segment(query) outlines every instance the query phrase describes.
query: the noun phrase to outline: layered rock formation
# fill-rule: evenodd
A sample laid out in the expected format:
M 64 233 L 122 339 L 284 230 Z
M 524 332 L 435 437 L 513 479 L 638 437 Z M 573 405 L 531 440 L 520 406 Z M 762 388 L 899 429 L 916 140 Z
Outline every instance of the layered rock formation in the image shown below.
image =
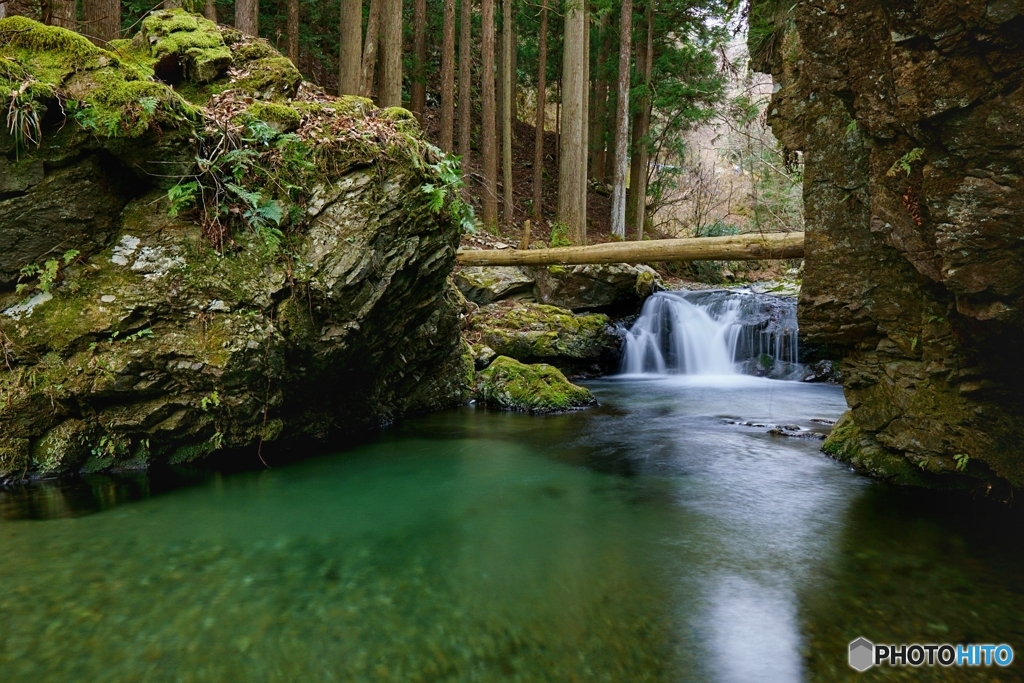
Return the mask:
M 756 67 L 773 75 L 776 85 L 769 117 L 774 131 L 788 150 L 804 152 L 807 253 L 800 304 L 800 326 L 807 339 L 840 355 L 850 413 L 826 444 L 826 450 L 880 476 L 907 483 L 970 488 L 999 495 L 1024 484 L 1024 364 L 1020 360 L 1024 338 L 1024 12 L 1024 3 L 999 0 L 919 3 L 902 0 L 813 0 L 801 3 L 755 2 L 751 10 L 751 52 Z
M 473 379 L 472 360 L 460 337 L 461 294 L 447 282 L 459 236 L 452 196 L 438 213 L 430 204 L 443 189 L 437 152 L 422 142 L 404 110 L 377 111 L 367 100 L 329 98 L 302 83 L 296 70 L 267 44 L 180 11 L 151 13 L 134 41 L 120 41 L 116 53 L 96 48 L 81 36 L 16 17 L 0 21 L 0 91 L 16 119 L 15 133 L 0 135 L 0 478 L 191 461 L 222 448 L 326 438 L 372 427 L 408 411 L 432 409 L 467 401 Z

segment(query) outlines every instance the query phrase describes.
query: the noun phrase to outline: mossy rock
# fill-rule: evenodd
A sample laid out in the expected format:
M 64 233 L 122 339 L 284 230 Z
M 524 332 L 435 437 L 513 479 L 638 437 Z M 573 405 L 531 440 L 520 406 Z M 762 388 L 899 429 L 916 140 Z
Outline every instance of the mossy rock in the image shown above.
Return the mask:
M 97 47 L 81 35 L 58 27 L 46 26 L 20 16 L 0 20 L 0 91 L 0 97 L 8 101 L 15 92 L 19 110 L 26 113 L 34 109 L 41 120 L 48 109 L 58 106 L 58 95 L 64 98 L 63 110 L 74 118 L 78 126 L 69 126 L 65 138 L 73 138 L 76 131 L 104 137 L 140 137 L 154 124 L 174 128 L 198 121 L 198 112 L 165 85 L 151 80 L 152 70 Z M 0 148 L 10 146 L 11 137 L 5 128 L 0 137 Z M 34 137 L 47 131 L 35 131 Z
M 597 375 L 612 371 L 617 367 L 621 356 L 621 338 L 604 314 L 576 314 L 563 308 L 519 300 L 507 300 L 479 308 L 468 317 L 465 326 L 467 339 L 473 344 L 489 347 L 497 354 L 511 357 L 525 363 L 545 362 L 559 367 L 562 371 L 572 375 Z
M 150 54 L 160 64 L 165 64 L 167 69 L 182 68 L 184 78 L 198 84 L 210 83 L 223 75 L 232 63 L 232 55 L 216 24 L 200 16 L 178 9 L 154 11 L 142 21 L 142 29 L 136 40 L 149 46 Z
M 274 101 L 284 100 L 294 98 L 302 81 L 301 75 L 292 62 L 286 57 L 278 55 L 256 60 L 245 64 L 241 74 L 231 87 L 242 90 L 259 99 Z
M 85 462 L 89 455 L 88 439 L 89 427 L 83 420 L 69 419 L 52 429 L 32 447 L 33 470 L 57 474 L 72 472 Z
M 506 356 L 499 356 L 484 370 L 477 374 L 475 398 L 486 405 L 504 410 L 537 413 L 550 413 L 590 407 L 598 404 L 589 389 L 571 384 L 557 368 L 546 364 L 527 365 Z
M 287 133 L 298 129 L 302 121 L 302 115 L 296 108 L 281 104 L 269 102 L 255 102 L 246 109 L 244 116 L 261 121 L 265 123 L 279 133 Z
M 9 134 L 0 133 L 0 215 L 0 478 L 146 467 L 149 463 L 190 462 L 221 448 L 272 448 L 269 442 L 322 439 L 376 428 L 405 413 L 449 407 L 470 399 L 474 361 L 460 337 L 460 317 L 465 301 L 448 281 L 459 239 L 458 220 L 448 211 L 437 211 L 423 186 L 440 184 L 437 153 L 397 125 L 375 120 L 371 103 L 358 98 L 331 99 L 314 89 L 293 102 L 301 80 L 295 68 L 264 41 L 216 27 L 235 68 L 207 83 L 184 81 L 173 88 L 154 79 L 159 60 L 151 50 L 220 49 L 209 22 L 181 12 L 157 13 L 143 38 L 118 43 L 119 55 L 96 47 L 78 35 L 19 17 L 0 20 L 0 96 L 18 89 L 19 105 L 43 112 L 60 96 L 70 117 L 42 130 L 41 145 L 15 148 Z M 215 246 L 204 232 L 206 215 L 195 197 L 172 218 L 166 176 L 210 182 L 197 171 L 196 155 L 213 147 L 226 124 L 258 170 L 240 180 L 238 198 L 277 210 L 281 229 L 274 236 L 241 218 L 246 206 L 235 204 L 226 240 Z M 245 116 L 290 130 L 310 116 L 325 135 L 260 131 L 257 140 L 230 116 L 247 109 Z M 49 259 L 58 267 L 53 280 L 25 280 L 26 293 L 13 288 L 22 267 L 44 267 Z M 209 105 L 201 110 L 182 98 L 182 91 Z
M 847 411 L 834 425 L 821 450 L 840 462 L 847 464 L 857 470 L 893 483 L 915 485 L 926 485 L 921 471 L 912 467 L 906 459 L 875 443 L 856 425 L 851 412 Z
M 414 134 L 419 132 L 419 125 L 415 115 L 410 111 L 402 107 L 395 106 L 386 108 L 382 110 L 377 114 L 378 118 L 388 121 L 397 125 L 399 129 L 410 134 Z

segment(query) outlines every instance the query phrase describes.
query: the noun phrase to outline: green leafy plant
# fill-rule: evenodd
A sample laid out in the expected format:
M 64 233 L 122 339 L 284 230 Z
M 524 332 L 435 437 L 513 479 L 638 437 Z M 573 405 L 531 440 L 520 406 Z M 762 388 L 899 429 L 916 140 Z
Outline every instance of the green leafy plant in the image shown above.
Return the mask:
M 912 173 L 912 164 L 922 159 L 925 149 L 918 147 L 911 150 L 898 159 L 887 172 L 887 176 L 892 177 L 896 177 L 901 170 L 908 176 Z
M 212 407 L 218 407 L 220 403 L 219 393 L 215 390 L 208 395 L 200 400 L 200 407 L 204 412 L 208 411 Z
M 199 190 L 199 183 L 196 181 L 191 181 L 186 183 L 180 182 L 168 189 L 167 196 L 169 203 L 168 215 L 172 216 L 176 216 L 183 211 L 191 207 L 195 204 Z
M 957 454 L 953 456 L 956 463 L 956 469 L 961 472 L 966 470 L 970 459 L 969 455 L 965 454 Z
M 554 222 L 551 228 L 550 246 L 554 248 L 557 247 L 565 247 L 572 246 L 572 244 L 568 237 L 569 231 L 568 226 L 561 222 Z
M 441 214 L 447 203 L 450 216 L 459 221 L 461 233 L 471 234 L 475 232 L 475 214 L 471 205 L 461 199 L 464 182 L 460 157 L 452 155 L 445 155 L 437 148 L 429 145 L 430 151 L 441 159 L 437 162 L 426 166 L 438 176 L 440 183 L 425 183 L 420 190 L 429 196 L 429 206 L 436 213 Z
M 48 295 L 62 276 L 63 268 L 74 262 L 80 254 L 79 250 L 69 249 L 59 258 L 45 260 L 42 265 L 34 264 L 29 264 L 21 268 L 19 272 L 19 280 L 32 279 L 38 280 L 34 285 L 26 282 L 20 282 L 16 287 L 16 291 L 19 295 L 35 291 L 39 291 Z
M 39 146 L 42 137 L 41 124 L 43 109 L 36 101 L 31 89 L 33 81 L 30 79 L 23 82 L 20 87 L 10 93 L 6 122 L 8 131 L 15 143 L 15 154 L 17 159 L 31 145 Z

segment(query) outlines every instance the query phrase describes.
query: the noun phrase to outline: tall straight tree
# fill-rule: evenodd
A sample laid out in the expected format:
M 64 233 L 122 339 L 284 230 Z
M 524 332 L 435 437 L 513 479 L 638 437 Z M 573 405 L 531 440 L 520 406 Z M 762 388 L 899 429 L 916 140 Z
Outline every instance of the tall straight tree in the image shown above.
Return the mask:
M 503 202 L 503 214 L 506 225 L 512 225 L 514 221 L 513 191 L 512 144 L 512 101 L 514 96 L 513 61 L 513 35 L 512 0 L 502 0 L 503 15 L 502 22 L 502 101 L 501 105 L 502 133 Z
M 578 244 L 585 245 L 587 237 L 586 232 L 587 203 L 589 148 L 589 124 L 590 117 L 589 108 L 590 104 L 589 99 L 591 78 L 590 73 L 590 0 L 582 0 L 584 17 L 583 64 L 583 77 L 582 132 L 582 139 L 580 149 L 580 167 L 581 181 L 579 187 L 580 196 L 579 203 L 582 218 L 580 232 L 580 240 Z
M 258 36 L 259 3 L 258 0 L 236 0 L 235 5 L 235 28 L 243 33 L 254 36 Z
M 77 29 L 77 9 L 75 0 L 50 0 L 49 4 L 50 8 L 50 15 L 48 23 L 52 25 L 64 28 L 73 31 Z
M 471 131 L 472 119 L 471 115 L 472 51 L 472 0 L 460 0 L 459 75 L 459 103 L 458 107 L 459 117 L 459 137 L 458 152 L 462 159 L 462 166 L 464 173 L 468 174 L 469 163 L 471 152 Z
M 481 5 L 482 30 L 481 37 L 481 78 L 482 120 L 481 127 L 484 185 L 482 218 L 486 227 L 491 230 L 496 229 L 498 218 L 497 183 L 497 158 L 495 104 L 495 51 L 494 0 L 482 0 Z
M 646 0 L 645 16 L 646 36 L 643 44 L 637 46 L 637 67 L 642 76 L 644 88 L 642 96 L 633 117 L 633 152 L 631 160 L 630 183 L 628 202 L 628 211 L 635 227 L 638 241 L 643 239 L 646 208 L 646 195 L 648 172 L 648 136 L 650 123 L 652 100 L 651 92 L 653 67 L 653 36 L 654 0 Z
M 603 179 L 604 175 L 607 119 L 608 77 L 606 65 L 610 48 L 611 31 L 609 13 L 604 11 L 600 17 L 598 28 L 598 39 L 597 68 L 593 83 L 593 95 L 590 108 L 589 133 L 590 172 L 592 178 Z
M 383 63 L 381 79 L 379 86 L 379 104 L 383 107 L 402 106 L 402 0 L 383 0 L 381 28 L 381 44 Z
M 84 20 L 83 33 L 96 43 L 100 45 L 104 45 L 111 40 L 117 39 L 120 34 L 121 9 L 120 0 L 83 0 L 83 14 Z
M 455 71 L 455 0 L 444 0 L 442 33 L 441 90 L 440 135 L 440 147 L 445 153 L 453 152 L 454 125 Z
M 535 131 L 533 178 L 533 218 L 539 225 L 543 215 L 543 180 L 544 158 L 546 94 L 547 87 L 546 78 L 547 63 L 548 5 L 548 0 L 541 0 L 541 14 L 539 34 L 539 45 L 537 91 L 537 106 Z
M 218 20 L 216 5 L 215 0 L 205 0 L 203 12 L 204 17 L 216 23 Z
M 297 66 L 299 62 L 299 23 L 300 17 L 299 0 L 287 0 L 287 22 L 286 26 L 287 42 L 287 54 L 290 60 Z
M 618 69 L 617 103 L 615 125 L 615 142 L 611 226 L 612 234 L 625 240 L 626 206 L 626 189 L 628 142 L 629 99 L 632 23 L 632 0 L 622 0 L 620 19 L 620 47 Z
M 338 90 L 340 95 L 360 95 L 361 71 L 362 32 L 362 0 L 340 0 L 340 17 L 339 36 L 340 40 L 339 57 Z
M 414 41 L 411 98 L 410 106 L 418 121 L 422 124 L 426 106 L 426 0 L 414 0 Z
M 380 42 L 380 29 L 383 0 L 370 0 L 368 19 L 361 66 L 361 77 L 360 94 L 365 97 L 371 97 L 373 92 L 374 78 L 376 71 L 378 56 L 378 50 Z
M 585 171 L 586 139 L 585 113 L 587 48 L 586 43 L 586 12 L 581 0 L 566 0 L 564 4 L 564 39 L 561 87 L 561 116 L 558 213 L 558 220 L 567 227 L 569 239 L 576 245 L 585 245 Z

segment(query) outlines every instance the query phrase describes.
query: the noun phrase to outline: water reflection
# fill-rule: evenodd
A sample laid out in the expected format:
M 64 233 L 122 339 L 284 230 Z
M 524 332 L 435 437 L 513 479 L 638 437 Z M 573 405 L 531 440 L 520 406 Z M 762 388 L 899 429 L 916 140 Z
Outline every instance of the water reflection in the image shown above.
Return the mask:
M 846 644 L 859 634 L 879 642 L 1006 641 L 1024 652 L 1022 546 L 1018 527 L 975 516 L 946 499 L 872 484 L 818 453 L 819 441 L 772 436 L 769 425 L 793 424 L 810 431 L 845 408 L 836 388 L 746 378 L 730 384 L 675 378 L 656 381 L 603 381 L 592 383 L 603 407 L 569 415 L 534 417 L 471 408 L 408 420 L 349 452 L 254 472 L 86 478 L 75 486 L 49 485 L 0 492 L 0 680 L 6 682 L 166 680 L 217 681 L 712 681 L 725 683 L 899 679 L 974 680 L 979 671 L 952 670 L 852 672 L 846 665 Z M 991 680 L 1016 680 L 1016 670 L 982 672 Z

